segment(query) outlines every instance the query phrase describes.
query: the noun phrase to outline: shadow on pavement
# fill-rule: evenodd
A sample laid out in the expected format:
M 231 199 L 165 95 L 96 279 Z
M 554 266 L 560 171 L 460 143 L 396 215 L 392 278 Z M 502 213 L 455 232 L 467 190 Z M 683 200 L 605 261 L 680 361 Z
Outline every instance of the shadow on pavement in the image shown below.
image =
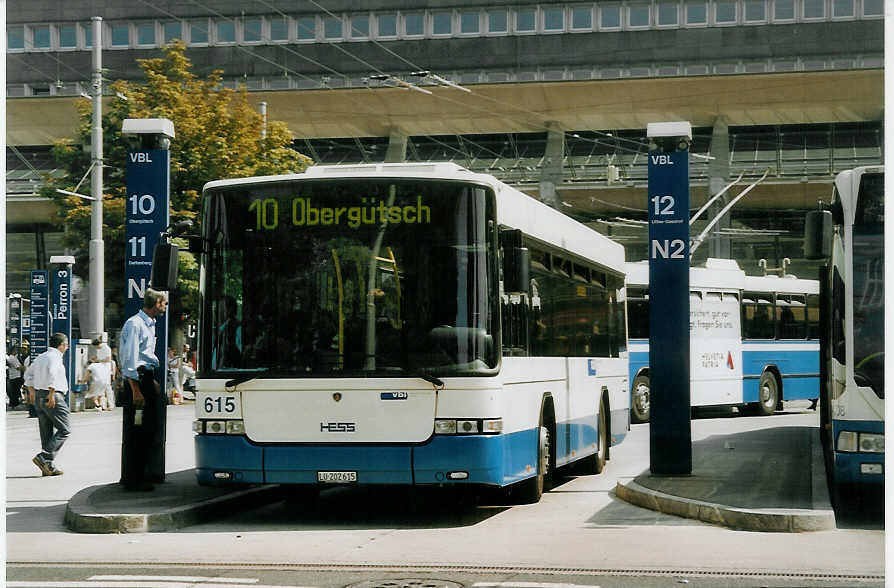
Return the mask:
M 6 533 L 34 533 L 57 532 L 69 532 L 63 522 L 66 509 L 65 503 L 46 506 L 20 506 L 21 502 L 17 502 L 16 506 L 7 505 L 6 514 Z
M 455 489 L 396 487 L 361 487 L 329 487 L 318 493 L 297 488 L 284 488 L 286 499 L 264 508 L 242 513 L 237 522 L 250 531 L 252 525 L 269 529 L 270 523 L 285 524 L 296 530 L 352 530 L 382 527 L 401 529 L 444 529 L 473 526 L 509 508 L 487 501 L 486 497 Z

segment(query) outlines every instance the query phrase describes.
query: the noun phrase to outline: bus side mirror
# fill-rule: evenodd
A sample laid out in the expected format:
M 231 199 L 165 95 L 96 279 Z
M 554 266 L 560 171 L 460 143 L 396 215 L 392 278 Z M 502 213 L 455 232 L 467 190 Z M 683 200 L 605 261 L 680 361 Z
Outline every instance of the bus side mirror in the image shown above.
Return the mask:
M 530 264 L 530 252 L 527 248 L 521 247 L 504 247 L 503 254 L 504 265 L 503 269 L 504 283 L 504 292 L 507 294 L 528 294 L 530 286 L 530 276 L 529 272 Z
M 804 246 L 805 258 L 813 260 L 826 259 L 830 257 L 832 253 L 833 221 L 833 217 L 832 212 L 825 210 L 816 210 L 808 212 L 805 223 L 805 231 Z
M 161 240 L 155 247 L 153 257 L 150 280 L 150 285 L 154 290 L 168 291 L 175 290 L 177 279 L 179 260 L 179 250 L 178 246 L 165 240 Z

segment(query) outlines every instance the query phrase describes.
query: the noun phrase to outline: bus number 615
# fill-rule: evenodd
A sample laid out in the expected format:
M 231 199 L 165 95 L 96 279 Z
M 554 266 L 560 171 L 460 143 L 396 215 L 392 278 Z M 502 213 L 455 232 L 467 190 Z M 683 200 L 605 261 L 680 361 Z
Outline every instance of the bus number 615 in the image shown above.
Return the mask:
M 204 401 L 204 408 L 206 413 L 224 413 L 234 413 L 236 408 L 234 396 L 229 396 L 223 397 L 219 396 L 217 397 L 206 397 Z

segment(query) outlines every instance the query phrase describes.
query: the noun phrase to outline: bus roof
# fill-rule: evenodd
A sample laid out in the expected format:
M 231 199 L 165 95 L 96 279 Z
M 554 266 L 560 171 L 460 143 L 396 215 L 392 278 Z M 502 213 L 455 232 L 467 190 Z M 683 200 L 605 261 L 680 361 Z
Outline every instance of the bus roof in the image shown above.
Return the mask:
M 715 258 L 708 258 L 703 265 L 690 267 L 690 287 L 697 288 L 724 290 L 739 290 L 743 287 L 745 276 L 744 271 L 740 269 L 736 261 L 732 260 Z M 627 285 L 635 287 L 647 287 L 649 282 L 649 264 L 647 260 L 626 263 Z
M 434 163 L 388 163 L 312 166 L 303 173 L 217 180 L 206 183 L 203 192 L 210 189 L 316 179 L 332 179 L 378 177 L 402 179 L 436 179 L 471 182 L 490 186 L 496 195 L 498 223 L 519 230 L 540 241 L 565 249 L 578 256 L 620 273 L 624 271 L 624 250 L 622 246 L 587 226 L 487 174 L 474 173 L 454 163 L 439 162 Z
M 819 280 L 805 279 L 798 278 L 793 275 L 788 275 L 783 277 L 777 276 L 745 276 L 745 282 L 744 289 L 751 291 L 773 292 L 785 294 L 819 294 Z

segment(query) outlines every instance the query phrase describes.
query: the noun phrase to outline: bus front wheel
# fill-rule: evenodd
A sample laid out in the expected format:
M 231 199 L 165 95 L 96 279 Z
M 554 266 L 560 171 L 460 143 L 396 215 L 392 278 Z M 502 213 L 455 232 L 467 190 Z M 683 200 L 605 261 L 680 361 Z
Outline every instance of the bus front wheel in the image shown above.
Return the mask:
M 545 489 L 549 473 L 550 455 L 550 440 L 549 429 L 541 423 L 538 430 L 536 473 L 535 476 L 518 484 L 519 488 L 519 498 L 521 502 L 531 504 L 538 503 Z
M 633 382 L 631 404 L 631 414 L 633 422 L 638 423 L 648 422 L 650 418 L 650 383 L 648 375 L 637 375 Z
M 775 413 L 779 400 L 779 389 L 777 380 L 773 373 L 766 371 L 761 376 L 759 387 L 759 399 L 757 405 L 757 411 L 759 415 L 768 416 Z

